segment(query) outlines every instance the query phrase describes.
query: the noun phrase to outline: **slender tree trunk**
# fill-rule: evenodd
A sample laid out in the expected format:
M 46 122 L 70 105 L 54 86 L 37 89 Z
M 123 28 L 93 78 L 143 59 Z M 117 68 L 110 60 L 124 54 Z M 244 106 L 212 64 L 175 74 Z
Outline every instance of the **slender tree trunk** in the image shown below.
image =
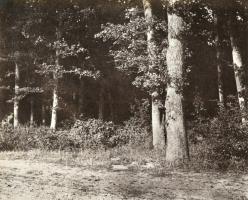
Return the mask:
M 42 103 L 42 111 L 41 116 L 42 114 L 41 118 L 42 116 L 42 125 L 45 126 L 46 124 L 46 105 L 45 107 L 44 103 Z
M 58 77 L 56 73 L 54 73 L 53 76 L 54 81 L 53 96 L 53 101 L 52 110 L 51 121 L 50 128 L 54 130 L 56 129 L 57 123 L 57 113 L 59 102 L 59 97 L 58 92 L 59 82 Z
M 77 114 L 78 112 L 78 118 L 80 116 L 83 111 L 84 107 L 84 102 L 85 104 L 84 99 L 84 82 L 82 81 L 80 81 L 80 85 L 79 96 L 78 105 L 79 103 L 78 108 Z
M 218 11 L 215 11 L 214 17 L 215 25 L 215 39 L 216 53 L 217 65 L 218 89 L 219 104 L 221 108 L 224 108 L 225 99 L 224 98 L 224 90 L 223 77 L 223 73 L 222 58 L 221 40 L 220 37 L 220 28 L 219 15 Z
M 230 29 L 229 34 L 230 32 L 230 41 L 232 49 L 232 52 L 233 66 L 235 78 L 237 93 L 239 105 L 240 106 L 242 123 L 246 123 L 247 121 L 246 117 L 245 116 L 245 111 L 246 113 L 245 107 L 246 101 L 245 96 L 246 86 L 244 80 L 245 74 L 245 70 L 241 52 L 241 50 L 238 43 L 238 36 L 235 30 L 236 29 L 235 24 L 235 15 L 233 14 L 229 22 Z
M 30 99 L 30 126 L 33 126 L 34 124 L 34 99 L 33 95 Z
M 73 119 L 76 120 L 78 116 L 78 111 L 77 113 L 78 109 L 77 96 L 78 91 L 77 93 L 77 91 L 73 91 L 72 93 L 72 97 L 73 109 Z
M 110 89 L 109 91 L 108 89 L 108 98 L 109 104 L 110 116 L 110 120 L 113 121 L 114 121 L 115 116 L 114 115 L 114 110 L 113 99 L 111 93 Z
M 58 92 L 59 86 L 59 81 L 58 72 L 60 64 L 59 63 L 59 51 L 60 50 L 56 49 L 55 65 L 55 69 L 53 73 L 54 86 L 53 91 L 53 103 L 52 108 L 51 121 L 50 128 L 54 130 L 56 129 L 57 123 L 57 118 L 59 102 L 59 96 Z M 56 28 L 56 36 L 58 41 L 61 37 L 61 31 L 60 33 L 59 28 Z
M 19 94 L 20 84 L 19 86 L 20 82 L 20 71 L 19 66 L 16 62 L 15 64 L 15 82 L 14 99 L 14 123 L 13 121 L 14 125 L 14 129 L 15 128 L 19 126 Z
M 98 117 L 100 120 L 104 120 L 104 89 L 105 88 L 101 87 L 99 95 L 99 103 L 98 101 L 99 105 L 99 108 Z
M 158 98 L 158 93 L 154 92 L 152 95 L 152 124 L 153 142 L 153 147 L 156 149 L 164 149 L 165 147 L 165 133 L 163 120 L 164 120 L 163 116 L 160 115 L 162 114 L 160 110 L 161 105 L 160 105 L 161 103 Z
M 150 71 L 156 64 L 156 45 L 154 36 L 153 23 L 153 16 L 152 9 L 151 0 L 143 0 L 143 3 L 145 18 L 148 25 L 147 32 L 147 49 L 149 58 L 151 62 L 149 69 Z M 152 95 L 152 123 L 153 143 L 153 147 L 156 149 L 161 149 L 165 148 L 165 138 L 164 129 L 161 123 L 160 114 L 159 104 L 155 102 L 157 101 L 157 96 L 156 99 Z M 157 92 L 152 93 L 158 96 Z
M 165 105 L 166 109 L 166 127 L 167 137 L 166 160 L 167 162 L 173 165 L 175 165 L 188 160 L 189 156 L 187 138 L 185 125 L 184 121 L 183 98 L 183 89 L 182 85 L 183 81 L 183 75 L 184 53 L 184 48 L 182 39 L 185 28 L 185 23 L 182 17 L 178 14 L 179 10 L 177 10 L 176 5 L 180 3 L 179 0 L 169 0 L 168 11 L 168 42 L 169 44 L 167 52 L 167 60 L 168 74 L 170 81 L 167 86 L 167 93 Z

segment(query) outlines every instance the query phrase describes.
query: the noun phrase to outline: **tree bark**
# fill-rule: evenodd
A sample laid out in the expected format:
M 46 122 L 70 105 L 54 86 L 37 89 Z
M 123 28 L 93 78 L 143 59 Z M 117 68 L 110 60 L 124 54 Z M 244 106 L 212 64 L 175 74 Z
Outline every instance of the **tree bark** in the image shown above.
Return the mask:
M 178 13 L 179 11 L 175 5 L 179 6 L 180 2 L 179 0 L 170 0 L 169 2 L 167 14 L 168 16 L 168 42 L 169 44 L 167 52 L 167 62 L 168 74 L 170 81 L 167 86 L 167 93 L 165 105 L 166 109 L 166 121 L 167 141 L 166 156 L 166 160 L 169 164 L 176 165 L 186 161 L 189 159 L 188 145 L 187 140 L 186 130 L 184 121 L 183 98 L 183 79 L 184 49 L 182 37 L 185 30 L 185 23 L 182 17 Z
M 156 97 L 152 95 L 152 124 L 153 144 L 153 148 L 157 149 L 161 149 L 165 148 L 165 138 L 164 129 L 161 123 L 160 115 L 160 111 L 158 102 L 157 101 L 158 95 L 157 91 L 152 94 L 156 94 Z M 153 21 L 153 16 L 152 9 L 151 0 L 143 0 L 143 4 L 145 17 L 148 27 L 147 28 L 147 49 L 149 58 L 151 62 L 149 69 L 150 71 L 156 64 L 156 45 L 154 36 Z
M 33 95 L 30 99 L 30 126 L 33 126 L 34 124 L 34 99 Z
M 53 77 L 54 81 L 53 96 L 53 101 L 52 110 L 51 121 L 50 128 L 54 130 L 56 129 L 57 123 L 57 113 L 59 102 L 59 97 L 58 92 L 59 82 L 58 77 L 56 73 L 57 72 L 54 72 Z
M 241 48 L 239 47 L 238 40 L 238 35 L 235 30 L 236 30 L 235 21 L 235 14 L 232 14 L 231 18 L 229 22 L 230 44 L 231 42 L 232 51 L 233 67 L 236 85 L 238 100 L 240 108 L 241 114 L 242 123 L 246 123 L 247 121 L 246 116 L 245 118 L 246 112 L 245 106 L 246 102 L 245 95 L 246 87 L 244 79 L 245 75 L 245 70 L 241 52 Z
M 15 64 L 15 82 L 14 99 L 14 120 L 13 125 L 14 123 L 14 128 L 18 127 L 19 125 L 19 97 L 20 81 L 20 71 L 19 66 L 16 62 Z
M 218 11 L 215 11 L 214 15 L 215 27 L 215 44 L 216 50 L 217 68 L 217 73 L 218 81 L 217 79 L 218 86 L 218 90 L 219 104 L 221 108 L 224 108 L 225 99 L 224 96 L 224 90 L 223 77 L 223 73 L 222 58 L 221 40 L 220 37 L 220 22 L 219 15 Z

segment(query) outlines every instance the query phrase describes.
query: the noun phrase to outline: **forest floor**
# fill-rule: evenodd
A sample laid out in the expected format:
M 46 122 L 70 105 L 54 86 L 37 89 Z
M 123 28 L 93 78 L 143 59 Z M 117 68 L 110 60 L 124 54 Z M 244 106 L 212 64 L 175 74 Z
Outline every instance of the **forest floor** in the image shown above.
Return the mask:
M 0 155 L 0 200 L 85 200 L 90 199 L 103 200 L 136 199 L 134 200 L 149 199 L 153 200 L 176 199 L 205 199 L 209 200 L 213 199 L 220 200 L 224 199 L 243 200 L 248 199 L 248 174 L 208 172 L 200 173 L 178 170 L 174 171 L 161 168 L 154 162 L 146 162 L 140 163 L 135 161 L 129 162 L 124 162 L 118 157 L 109 157 L 108 162 L 97 161 L 90 159 L 83 159 L 78 155 L 62 153 L 22 152 L 2 152 Z M 79 164 L 79 158 L 82 160 Z

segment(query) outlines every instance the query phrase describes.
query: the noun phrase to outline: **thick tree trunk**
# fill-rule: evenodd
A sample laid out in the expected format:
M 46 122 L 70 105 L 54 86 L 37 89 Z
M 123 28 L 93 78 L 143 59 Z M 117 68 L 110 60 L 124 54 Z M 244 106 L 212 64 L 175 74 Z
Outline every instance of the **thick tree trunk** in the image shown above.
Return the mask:
M 54 73 L 53 76 L 54 81 L 53 96 L 53 101 L 52 108 L 51 121 L 50 128 L 55 130 L 57 125 L 57 113 L 59 102 L 59 97 L 58 92 L 59 82 L 58 77 L 56 73 Z
M 152 95 L 152 125 L 153 143 L 153 147 L 156 149 L 161 149 L 165 148 L 165 138 L 164 129 L 162 125 L 161 126 L 160 112 L 159 105 L 157 102 L 158 94 L 159 93 L 155 92 L 152 94 L 156 94 L 156 97 Z M 143 0 L 143 3 L 145 18 L 148 25 L 147 32 L 147 49 L 149 58 L 151 62 L 149 68 L 150 71 L 156 64 L 156 45 L 154 36 L 153 23 L 153 16 L 152 9 L 151 0 Z
M 246 87 L 244 79 L 245 75 L 245 70 L 241 52 L 241 50 L 238 43 L 238 36 L 235 30 L 236 30 L 235 23 L 235 15 L 233 15 L 230 20 L 229 23 L 230 28 L 229 29 L 230 37 L 230 41 L 232 49 L 232 52 L 233 66 L 235 78 L 237 93 L 239 105 L 240 106 L 242 123 L 246 123 L 247 121 L 246 117 L 245 116 L 245 111 L 246 113 L 245 106 L 246 102 L 245 95 Z
M 182 17 L 178 15 L 178 11 L 176 8 L 176 4 L 180 4 L 179 0 L 169 0 L 168 15 L 168 42 L 169 44 L 167 52 L 167 61 L 168 73 L 170 81 L 167 86 L 167 93 L 165 105 L 166 109 L 166 124 L 167 140 L 166 157 L 166 161 L 171 164 L 178 164 L 187 161 L 189 157 L 187 138 L 185 125 L 184 121 L 183 98 L 183 89 L 182 85 L 183 81 L 183 75 L 184 53 L 184 48 L 182 39 L 183 33 L 185 30 L 185 23 Z
M 216 53 L 217 65 L 218 89 L 219 104 L 221 108 L 224 108 L 225 99 L 224 98 L 224 92 L 223 75 L 223 68 L 221 60 L 222 60 L 222 52 L 221 45 L 220 32 L 220 28 L 219 15 L 218 11 L 215 11 L 214 17 L 215 25 L 215 39 Z
M 16 62 L 15 64 L 15 82 L 14 99 L 14 120 L 13 125 L 14 123 L 14 128 L 18 127 L 19 125 L 19 94 L 20 84 L 19 86 L 20 82 L 20 71 L 19 66 Z
M 34 124 L 34 99 L 33 95 L 30 99 L 30 126 L 33 126 Z
M 158 98 L 158 96 L 159 96 L 157 92 L 154 92 L 152 95 L 152 124 L 153 142 L 153 147 L 156 149 L 164 149 L 165 147 L 165 133 L 163 120 L 164 120 L 163 116 L 161 116 L 161 114 L 160 107 L 161 107 L 160 103 L 161 103 Z
M 104 89 L 105 88 L 101 87 L 99 95 L 99 100 L 98 105 L 99 103 L 98 117 L 100 120 L 104 120 Z

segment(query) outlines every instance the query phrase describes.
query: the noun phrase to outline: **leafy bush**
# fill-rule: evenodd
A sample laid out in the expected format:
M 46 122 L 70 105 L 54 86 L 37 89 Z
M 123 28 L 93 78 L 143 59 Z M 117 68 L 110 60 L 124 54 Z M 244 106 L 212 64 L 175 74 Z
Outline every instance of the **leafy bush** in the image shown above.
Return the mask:
M 47 150 L 68 150 L 89 149 L 110 148 L 127 144 L 145 144 L 149 135 L 148 127 L 141 123 L 139 119 L 134 117 L 127 121 L 126 121 L 124 125 L 115 125 L 111 122 L 105 122 L 101 120 L 94 119 L 82 120 L 77 120 L 73 126 L 70 130 L 62 130 L 54 131 L 46 127 L 21 127 L 14 129 L 11 125 L 7 125 L 3 127 L 0 127 L 0 150 L 23 150 L 25 151 L 34 149 Z
M 201 157 L 208 161 L 210 163 L 215 164 L 218 168 L 225 169 L 232 166 L 238 167 L 239 163 L 245 164 L 248 159 L 248 125 L 242 125 L 241 120 L 241 116 L 239 107 L 236 101 L 231 98 L 224 109 L 220 109 L 217 116 L 211 119 L 199 120 L 193 126 L 190 132 L 189 136 L 191 145 L 198 145 L 198 150 L 197 154 L 201 154 Z
M 74 144 L 75 148 L 85 149 L 88 148 L 98 148 L 105 147 L 103 148 L 112 147 L 116 145 L 110 138 L 114 135 L 116 134 L 116 129 L 117 127 L 112 123 L 114 122 L 105 122 L 101 120 L 93 119 L 90 119 L 86 120 L 77 120 L 74 125 L 70 131 L 69 136 L 70 141 Z
M 47 127 L 21 127 L 14 129 L 11 125 L 7 125 L 5 126 L 0 128 L 0 150 L 25 150 L 23 151 L 34 149 L 49 150 L 53 150 L 64 149 L 68 148 L 70 143 L 69 143 L 67 134 L 63 131 L 53 131 L 51 130 Z
M 111 139 L 114 140 L 117 145 L 117 143 L 120 145 L 128 144 L 133 145 L 143 145 L 147 143 L 148 142 L 149 144 L 149 135 L 150 137 L 149 127 L 140 122 L 141 121 L 137 118 L 134 117 L 128 120 L 129 121 L 124 122 L 124 126 L 119 126 L 117 130 L 117 134 Z

